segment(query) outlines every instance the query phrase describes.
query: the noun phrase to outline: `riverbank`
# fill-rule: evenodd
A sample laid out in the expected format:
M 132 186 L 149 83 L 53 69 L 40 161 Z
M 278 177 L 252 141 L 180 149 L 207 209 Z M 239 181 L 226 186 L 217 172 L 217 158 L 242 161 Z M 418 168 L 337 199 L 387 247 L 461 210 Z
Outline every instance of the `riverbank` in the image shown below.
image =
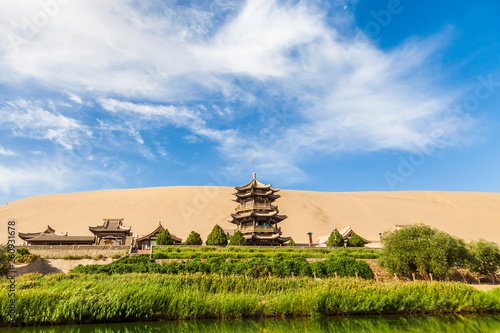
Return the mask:
M 19 325 L 139 321 L 156 320 L 211 318 L 272 317 L 284 317 L 357 314 L 410 313 L 434 313 L 495 312 L 500 310 L 500 295 L 498 288 L 484 293 L 462 283 L 440 283 L 418 282 L 380 283 L 352 278 L 336 278 L 315 279 L 307 277 L 285 278 L 252 278 L 196 274 L 186 275 L 140 274 L 106 275 L 58 274 L 43 276 L 36 274 L 29 274 L 18 278 L 16 282 L 16 320 Z M 7 294 L 8 280 L 0 282 L 0 320 L 3 326 L 8 323 L 8 306 L 9 298 Z

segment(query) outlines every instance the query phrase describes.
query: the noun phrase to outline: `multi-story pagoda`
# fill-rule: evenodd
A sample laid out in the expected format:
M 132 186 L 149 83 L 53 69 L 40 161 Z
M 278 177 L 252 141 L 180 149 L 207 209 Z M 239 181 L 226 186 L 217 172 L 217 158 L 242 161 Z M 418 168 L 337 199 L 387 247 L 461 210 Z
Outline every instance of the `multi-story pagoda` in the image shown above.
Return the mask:
M 240 187 L 235 187 L 236 191 L 233 195 L 237 198 L 232 200 L 238 203 L 235 213 L 231 214 L 232 218 L 229 222 L 236 224 L 237 230 L 241 231 L 244 237 L 249 245 L 280 245 L 290 240 L 290 237 L 282 237 L 281 227 L 277 224 L 288 217 L 285 215 L 279 215 L 278 206 L 272 203 L 281 196 L 275 193 L 280 190 L 271 188 L 271 185 L 266 185 L 260 182 L 256 179 L 256 175 L 254 172 L 252 181 L 245 185 Z

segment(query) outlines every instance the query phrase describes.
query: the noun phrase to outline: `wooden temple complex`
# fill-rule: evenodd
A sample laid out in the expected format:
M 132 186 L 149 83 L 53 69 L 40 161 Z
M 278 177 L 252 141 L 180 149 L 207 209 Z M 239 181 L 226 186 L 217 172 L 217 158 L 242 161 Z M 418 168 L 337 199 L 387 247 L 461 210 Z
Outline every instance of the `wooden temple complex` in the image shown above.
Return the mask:
M 271 185 L 266 185 L 260 182 L 256 178 L 255 172 L 253 178 L 248 184 L 240 187 L 235 187 L 236 192 L 232 194 L 237 198 L 232 200 L 238 203 L 234 213 L 231 214 L 232 220 L 227 220 L 236 225 L 238 229 L 246 240 L 248 245 L 281 245 L 290 240 L 290 237 L 283 237 L 281 229 L 278 224 L 288 217 L 285 215 L 279 215 L 278 205 L 273 204 L 276 199 L 280 198 L 280 194 L 275 194 L 280 190 L 271 188 Z

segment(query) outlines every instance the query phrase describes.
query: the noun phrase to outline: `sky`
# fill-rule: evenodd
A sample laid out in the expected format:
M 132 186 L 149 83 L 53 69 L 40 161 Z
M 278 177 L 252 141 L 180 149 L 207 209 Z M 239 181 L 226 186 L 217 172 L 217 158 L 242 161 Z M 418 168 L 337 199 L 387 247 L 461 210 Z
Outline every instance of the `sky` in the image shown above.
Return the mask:
M 284 1 L 262 0 L 238 1 L 193 1 L 3 0 L 0 5 L 0 204 L 35 195 L 112 189 L 199 185 L 240 186 L 251 180 L 253 171 L 261 181 L 283 189 L 337 192 L 362 191 L 463 191 L 498 192 L 500 188 L 500 26 L 498 1 L 430 1 L 392 0 Z

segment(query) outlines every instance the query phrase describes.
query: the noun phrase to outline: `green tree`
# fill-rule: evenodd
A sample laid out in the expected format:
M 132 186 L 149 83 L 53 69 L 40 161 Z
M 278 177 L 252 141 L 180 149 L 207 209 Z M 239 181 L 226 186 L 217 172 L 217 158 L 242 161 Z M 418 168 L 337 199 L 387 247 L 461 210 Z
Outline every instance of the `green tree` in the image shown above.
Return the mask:
M 467 261 L 468 253 L 464 241 L 454 237 L 446 233 L 422 224 L 408 225 L 398 230 L 392 232 L 388 231 L 383 234 L 381 238 L 383 247 L 380 253 L 380 264 L 391 272 L 406 276 L 415 273 L 427 276 L 430 272 L 434 275 L 449 275 L 455 263 L 462 265 Z
M 343 246 L 344 242 L 344 240 L 342 236 L 337 229 L 334 229 L 331 233 L 329 238 L 327 244 L 328 247 L 341 246 Z M 336 236 L 336 242 L 335 239 L 335 234 Z
M 228 241 L 227 236 L 222 228 L 217 224 L 216 224 L 209 235 L 208 235 L 206 243 L 208 245 L 213 245 L 224 246 L 228 244 Z
M 10 256 L 8 250 L 8 246 L 6 245 L 0 245 L 0 276 L 3 276 L 7 274 L 9 270 L 10 267 L 9 262 Z
M 289 246 L 296 246 L 296 244 L 292 238 L 290 238 L 288 245 Z
M 468 261 L 467 266 L 471 272 L 480 274 L 485 275 L 494 275 L 500 268 L 500 247 L 496 243 L 487 241 L 483 239 L 477 242 L 471 242 L 469 245 L 470 252 L 470 256 Z
M 238 229 L 230 239 L 229 241 L 229 245 L 246 245 L 247 241 L 243 236 L 243 234 Z
M 203 242 L 202 241 L 200 234 L 192 230 L 185 242 L 185 245 L 202 245 Z
M 354 247 L 363 247 L 366 243 L 359 235 L 355 234 L 354 235 L 350 237 L 348 241 L 348 245 Z
M 156 240 L 156 244 L 159 245 L 173 245 L 174 243 L 174 242 L 168 230 L 168 229 L 165 228 L 157 237 Z

